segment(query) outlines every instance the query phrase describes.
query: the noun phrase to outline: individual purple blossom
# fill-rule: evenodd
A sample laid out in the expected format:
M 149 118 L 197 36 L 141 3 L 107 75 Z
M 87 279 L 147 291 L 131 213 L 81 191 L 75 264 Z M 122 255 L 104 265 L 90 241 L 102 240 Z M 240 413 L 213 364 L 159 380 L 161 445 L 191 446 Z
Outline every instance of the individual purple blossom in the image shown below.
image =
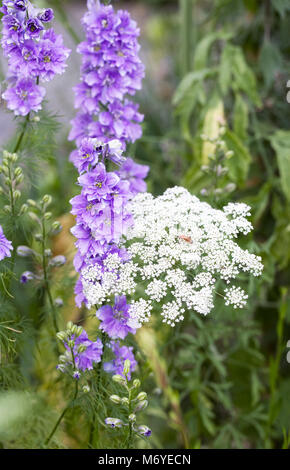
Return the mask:
M 140 434 L 146 437 L 150 437 L 152 433 L 151 429 L 148 427 L 144 425 L 140 425 L 138 428 L 138 430 L 139 434 Z
M 42 11 L 38 14 L 38 19 L 39 17 L 40 21 L 45 23 L 48 22 L 52 21 L 52 20 L 54 17 L 54 13 L 52 9 L 50 8 L 49 8 Z
M 44 28 L 41 21 L 37 18 L 35 18 L 37 17 L 28 19 L 26 25 L 26 32 L 32 37 L 38 36 L 40 33 Z
M 123 164 L 118 172 L 119 178 L 129 181 L 131 193 L 136 194 L 140 192 L 146 192 L 146 184 L 144 180 L 146 178 L 149 171 L 149 167 L 145 165 L 141 165 L 134 162 L 131 158 L 127 158 Z
M 26 11 L 27 5 L 27 4 L 26 0 L 15 0 L 14 3 L 14 7 L 18 10 L 22 11 Z
M 77 368 L 83 371 L 93 369 L 93 364 L 101 361 L 101 357 L 103 352 L 103 344 L 99 338 L 94 342 L 89 339 L 87 334 L 84 330 L 79 337 L 75 338 L 75 345 L 73 350 L 75 358 L 75 363 Z M 81 345 L 86 347 L 85 352 L 78 352 L 78 346 Z
M 111 373 L 120 375 L 125 377 L 123 373 L 125 360 L 130 360 L 130 370 L 127 375 L 127 379 L 131 381 L 131 373 L 135 370 L 137 366 L 137 362 L 132 351 L 133 351 L 133 347 L 128 347 L 124 345 L 120 346 L 119 342 L 112 342 L 110 346 L 113 352 L 114 356 L 113 360 L 109 362 L 105 362 L 103 367 L 105 371 Z
M 33 79 L 27 78 L 22 78 L 17 81 L 15 85 L 8 87 L 2 96 L 7 102 L 7 106 L 10 110 L 14 111 L 15 115 L 20 115 L 25 116 L 31 111 L 38 112 L 41 108 L 41 103 L 45 95 L 45 89 L 35 83 Z
M 7 257 L 10 257 L 11 255 L 11 251 L 13 250 L 12 243 L 11 241 L 7 240 L 7 238 L 5 236 L 1 224 L 0 226 L 0 260 L 2 260 Z
M 23 272 L 20 278 L 20 282 L 23 284 L 26 284 L 30 281 L 34 279 L 35 279 L 35 277 L 34 273 L 33 273 L 29 271 L 24 271 L 26 272 Z
M 140 327 L 140 325 L 137 320 L 131 317 L 129 311 L 130 305 L 127 303 L 125 294 L 121 296 L 116 296 L 114 306 L 106 305 L 102 307 L 98 310 L 96 314 L 99 320 L 101 320 L 100 329 L 106 333 L 107 333 L 110 338 L 115 339 L 117 338 L 124 339 L 128 333 L 136 334 L 136 329 Z
M 38 76 L 42 79 L 48 81 L 52 79 L 56 74 L 62 74 L 67 66 L 66 61 L 70 54 L 70 50 L 64 47 L 62 35 L 56 35 L 54 31 L 55 30 L 51 29 L 46 31 L 43 35 L 42 39 L 39 44 L 38 49 L 38 56 L 37 67 L 35 71 L 34 69 L 34 74 Z

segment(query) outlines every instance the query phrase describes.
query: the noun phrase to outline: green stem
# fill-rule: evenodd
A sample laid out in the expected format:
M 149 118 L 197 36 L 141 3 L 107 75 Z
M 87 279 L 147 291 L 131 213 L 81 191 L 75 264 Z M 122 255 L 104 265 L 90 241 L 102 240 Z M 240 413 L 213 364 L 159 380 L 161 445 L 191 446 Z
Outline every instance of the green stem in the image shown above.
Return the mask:
M 76 379 L 75 387 L 75 391 L 74 396 L 72 400 L 64 409 L 60 415 L 56 423 L 51 432 L 45 441 L 45 446 L 47 446 L 54 435 L 60 424 L 65 415 L 69 408 L 73 407 L 78 394 L 78 382 Z
M 101 373 L 103 363 L 104 351 L 107 341 L 107 335 L 102 330 L 101 339 L 103 346 L 103 353 L 101 357 L 101 361 L 98 363 L 97 374 L 97 392 L 100 393 L 100 389 Z M 96 423 L 96 413 L 94 413 L 93 422 L 91 423 L 90 430 L 88 446 L 88 448 L 94 448 L 94 442 Z
M 285 318 L 287 310 L 287 295 L 288 291 L 287 288 L 282 288 L 282 297 L 276 331 L 277 333 L 277 346 L 275 358 L 271 361 L 270 366 L 270 392 L 269 409 L 268 420 L 266 430 L 266 440 L 271 448 L 270 436 L 270 432 L 276 416 L 277 414 L 277 389 L 279 378 L 279 369 L 282 355 L 284 347 L 283 345 L 284 325 Z
M 22 132 L 21 132 L 14 148 L 13 153 L 17 153 L 21 146 L 27 127 L 30 118 L 30 114 L 28 113 L 25 119 L 23 126 Z
M 192 64 L 193 27 L 192 20 L 192 16 L 193 0 L 180 0 L 180 24 L 181 22 L 180 36 L 181 50 L 180 55 L 181 61 L 180 65 L 181 71 L 181 76 L 183 77 L 191 70 Z
M 57 321 L 57 316 L 56 311 L 51 292 L 50 287 L 49 279 L 47 269 L 47 261 L 45 253 L 46 245 L 46 236 L 45 221 L 46 220 L 42 219 L 42 266 L 43 270 L 45 287 L 47 294 L 52 314 L 52 317 L 54 326 L 56 333 L 60 330 L 59 329 Z

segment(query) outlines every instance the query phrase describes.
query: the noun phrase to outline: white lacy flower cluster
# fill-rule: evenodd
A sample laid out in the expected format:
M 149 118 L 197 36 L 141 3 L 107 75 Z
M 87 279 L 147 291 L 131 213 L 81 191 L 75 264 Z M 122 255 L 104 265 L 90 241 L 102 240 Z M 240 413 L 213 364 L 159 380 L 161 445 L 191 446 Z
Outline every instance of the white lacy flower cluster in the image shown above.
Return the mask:
M 175 187 L 167 190 L 162 196 L 155 198 L 149 193 L 138 194 L 131 203 L 129 208 L 134 217 L 134 223 L 121 243 L 131 255 L 130 261 L 122 262 L 117 253 L 110 255 L 106 262 L 105 272 L 94 266 L 87 268 L 82 274 L 85 295 L 90 306 L 100 304 L 110 299 L 113 294 L 134 294 L 135 300 L 131 304 L 131 315 L 138 318 L 140 323 L 148 321 L 153 307 L 159 309 L 165 323 L 173 326 L 184 318 L 185 309 L 192 309 L 206 316 L 213 308 L 216 282 L 221 279 L 229 285 L 224 292 L 225 305 L 232 305 L 236 308 L 241 308 L 246 304 L 247 294 L 239 287 L 231 286 L 230 282 L 242 271 L 259 277 L 263 269 L 261 258 L 242 249 L 234 240 L 240 233 L 247 235 L 253 227 L 246 217 L 250 215 L 249 207 L 242 203 L 230 203 L 221 210 L 213 209 L 208 203 L 202 202 L 183 188 Z M 140 288 L 140 284 L 145 285 L 145 292 Z

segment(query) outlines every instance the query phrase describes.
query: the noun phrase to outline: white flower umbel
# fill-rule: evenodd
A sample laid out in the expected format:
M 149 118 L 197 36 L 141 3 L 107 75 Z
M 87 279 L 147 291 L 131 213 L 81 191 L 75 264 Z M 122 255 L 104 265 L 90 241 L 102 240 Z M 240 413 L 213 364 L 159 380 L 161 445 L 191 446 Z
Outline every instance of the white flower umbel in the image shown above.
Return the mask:
M 172 326 L 183 319 L 186 310 L 192 309 L 206 316 L 213 308 L 217 281 L 222 280 L 228 285 L 223 294 L 225 305 L 231 305 L 235 308 L 245 307 L 247 296 L 242 289 L 230 284 L 242 271 L 259 277 L 263 268 L 260 257 L 240 248 L 235 240 L 239 234 L 247 235 L 253 228 L 247 218 L 250 214 L 249 205 L 238 203 L 230 203 L 221 210 L 214 209 L 208 203 L 202 202 L 182 187 L 175 187 L 167 190 L 162 196 L 155 198 L 149 193 L 138 194 L 131 203 L 129 208 L 134 217 L 134 223 L 121 243 L 121 247 L 125 247 L 132 257 L 129 261 L 123 263 L 116 253 L 108 257 L 102 270 L 94 265 L 82 272 L 84 291 L 89 305 L 99 305 L 110 299 L 112 295 L 135 294 L 131 307 L 131 315 L 137 318 L 141 323 L 149 320 L 152 309 L 159 310 L 164 322 Z

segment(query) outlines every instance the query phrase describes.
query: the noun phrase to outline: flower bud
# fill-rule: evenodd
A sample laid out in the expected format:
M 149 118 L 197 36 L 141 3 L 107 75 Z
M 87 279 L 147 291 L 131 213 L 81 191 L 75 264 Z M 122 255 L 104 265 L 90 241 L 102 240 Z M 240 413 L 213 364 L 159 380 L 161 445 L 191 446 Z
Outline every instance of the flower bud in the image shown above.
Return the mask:
M 27 204 L 23 204 L 21 207 L 20 211 L 19 212 L 19 216 L 20 216 L 27 212 L 28 208 L 28 205 Z
M 80 326 L 78 326 L 75 333 L 76 337 L 78 337 L 82 334 L 83 330 L 84 329 Z
M 148 401 L 146 400 L 142 400 L 144 401 L 140 401 L 137 405 L 135 409 L 135 412 L 141 411 L 147 408 L 148 404 Z
M 234 154 L 234 152 L 230 150 L 225 153 L 226 158 L 230 159 Z
M 90 391 L 90 387 L 88 385 L 84 385 L 82 389 L 84 393 L 88 393 Z
M 57 255 L 59 256 L 56 256 L 51 259 L 49 264 L 54 267 L 59 267 L 65 264 L 66 262 L 66 257 L 62 255 Z
M 144 425 L 142 425 L 138 427 L 138 432 L 146 437 L 150 437 L 152 433 L 151 429 L 148 427 Z
M 38 233 L 34 235 L 35 240 L 39 242 L 40 242 L 44 239 L 43 238 L 42 234 Z
M 44 219 L 46 220 L 50 220 L 52 217 L 52 213 L 50 212 L 46 212 L 44 215 Z
M 32 199 L 28 199 L 27 202 L 28 205 L 32 207 L 37 207 L 37 203 L 33 200 Z
M 63 306 L 63 304 L 64 304 L 62 299 L 59 297 L 55 299 L 54 302 L 55 307 L 59 308 Z
M 126 379 L 122 376 L 118 374 L 114 375 L 113 374 L 112 380 L 117 383 L 121 385 L 126 385 Z
M 128 418 L 130 422 L 135 422 L 136 420 L 136 415 L 133 413 L 131 413 Z
M 62 229 L 62 227 L 59 221 L 54 221 L 52 224 L 51 230 L 53 234 L 54 235 L 58 234 Z
M 139 379 L 134 379 L 133 383 L 133 387 L 137 389 L 138 388 L 140 387 L 141 383 Z
M 74 340 L 70 339 L 69 341 L 68 339 L 68 344 L 69 348 L 73 348 L 75 343 Z
M 77 349 L 77 352 L 80 354 L 86 351 L 87 348 L 84 344 L 80 344 Z
M 226 185 L 225 190 L 230 193 L 231 192 L 235 190 L 236 188 L 236 184 L 232 183 L 228 183 L 230 184 Z
M 29 257 L 34 255 L 35 254 L 34 250 L 24 245 L 22 245 L 17 247 L 17 255 L 21 257 Z
M 15 182 L 17 185 L 21 183 L 23 180 L 24 179 L 23 174 L 20 174 L 20 175 L 16 177 Z
M 105 419 L 105 424 L 106 424 L 112 428 L 121 428 L 124 423 L 120 419 L 108 417 L 108 418 Z
M 45 257 L 51 257 L 52 256 L 52 252 L 51 249 L 46 249 L 44 253 Z
M 147 399 L 147 393 L 145 392 L 140 392 L 137 397 L 138 402 L 139 401 L 142 401 Z
M 131 363 L 129 359 L 126 359 L 124 363 L 123 373 L 126 377 L 129 374 L 130 370 Z
M 110 399 L 113 403 L 118 405 L 119 404 L 121 403 L 121 398 L 117 395 L 112 395 L 111 394 Z
M 20 198 L 21 194 L 22 193 L 18 190 L 14 190 L 13 193 L 13 197 L 16 201 L 17 200 Z
M 42 199 L 42 202 L 47 205 L 51 204 L 52 200 L 52 197 L 49 195 L 44 195 Z
M 72 329 L 74 325 L 73 322 L 69 321 L 67 324 L 66 328 L 71 332 Z
M 59 356 L 59 362 L 64 363 L 68 362 L 67 361 L 67 356 L 63 354 Z
M 22 173 L 22 169 L 19 167 L 17 167 L 14 172 L 15 177 L 17 177 L 21 175 Z
M 32 221 L 33 220 L 35 222 L 39 223 L 40 225 L 40 221 L 37 215 L 33 212 L 28 212 L 28 214 Z
M 10 214 L 11 212 L 11 207 L 7 205 L 6 204 L 3 208 L 3 210 L 6 214 Z
M 25 284 L 34 279 L 35 279 L 35 277 L 34 273 L 33 273 L 29 271 L 24 271 L 26 272 L 23 272 L 20 278 L 20 282 L 23 284 Z
M 121 400 L 121 404 L 127 406 L 129 405 L 129 399 L 127 397 L 123 397 Z
M 62 331 L 61 331 L 56 334 L 56 335 L 59 340 L 62 341 L 66 340 L 67 336 L 66 332 Z

